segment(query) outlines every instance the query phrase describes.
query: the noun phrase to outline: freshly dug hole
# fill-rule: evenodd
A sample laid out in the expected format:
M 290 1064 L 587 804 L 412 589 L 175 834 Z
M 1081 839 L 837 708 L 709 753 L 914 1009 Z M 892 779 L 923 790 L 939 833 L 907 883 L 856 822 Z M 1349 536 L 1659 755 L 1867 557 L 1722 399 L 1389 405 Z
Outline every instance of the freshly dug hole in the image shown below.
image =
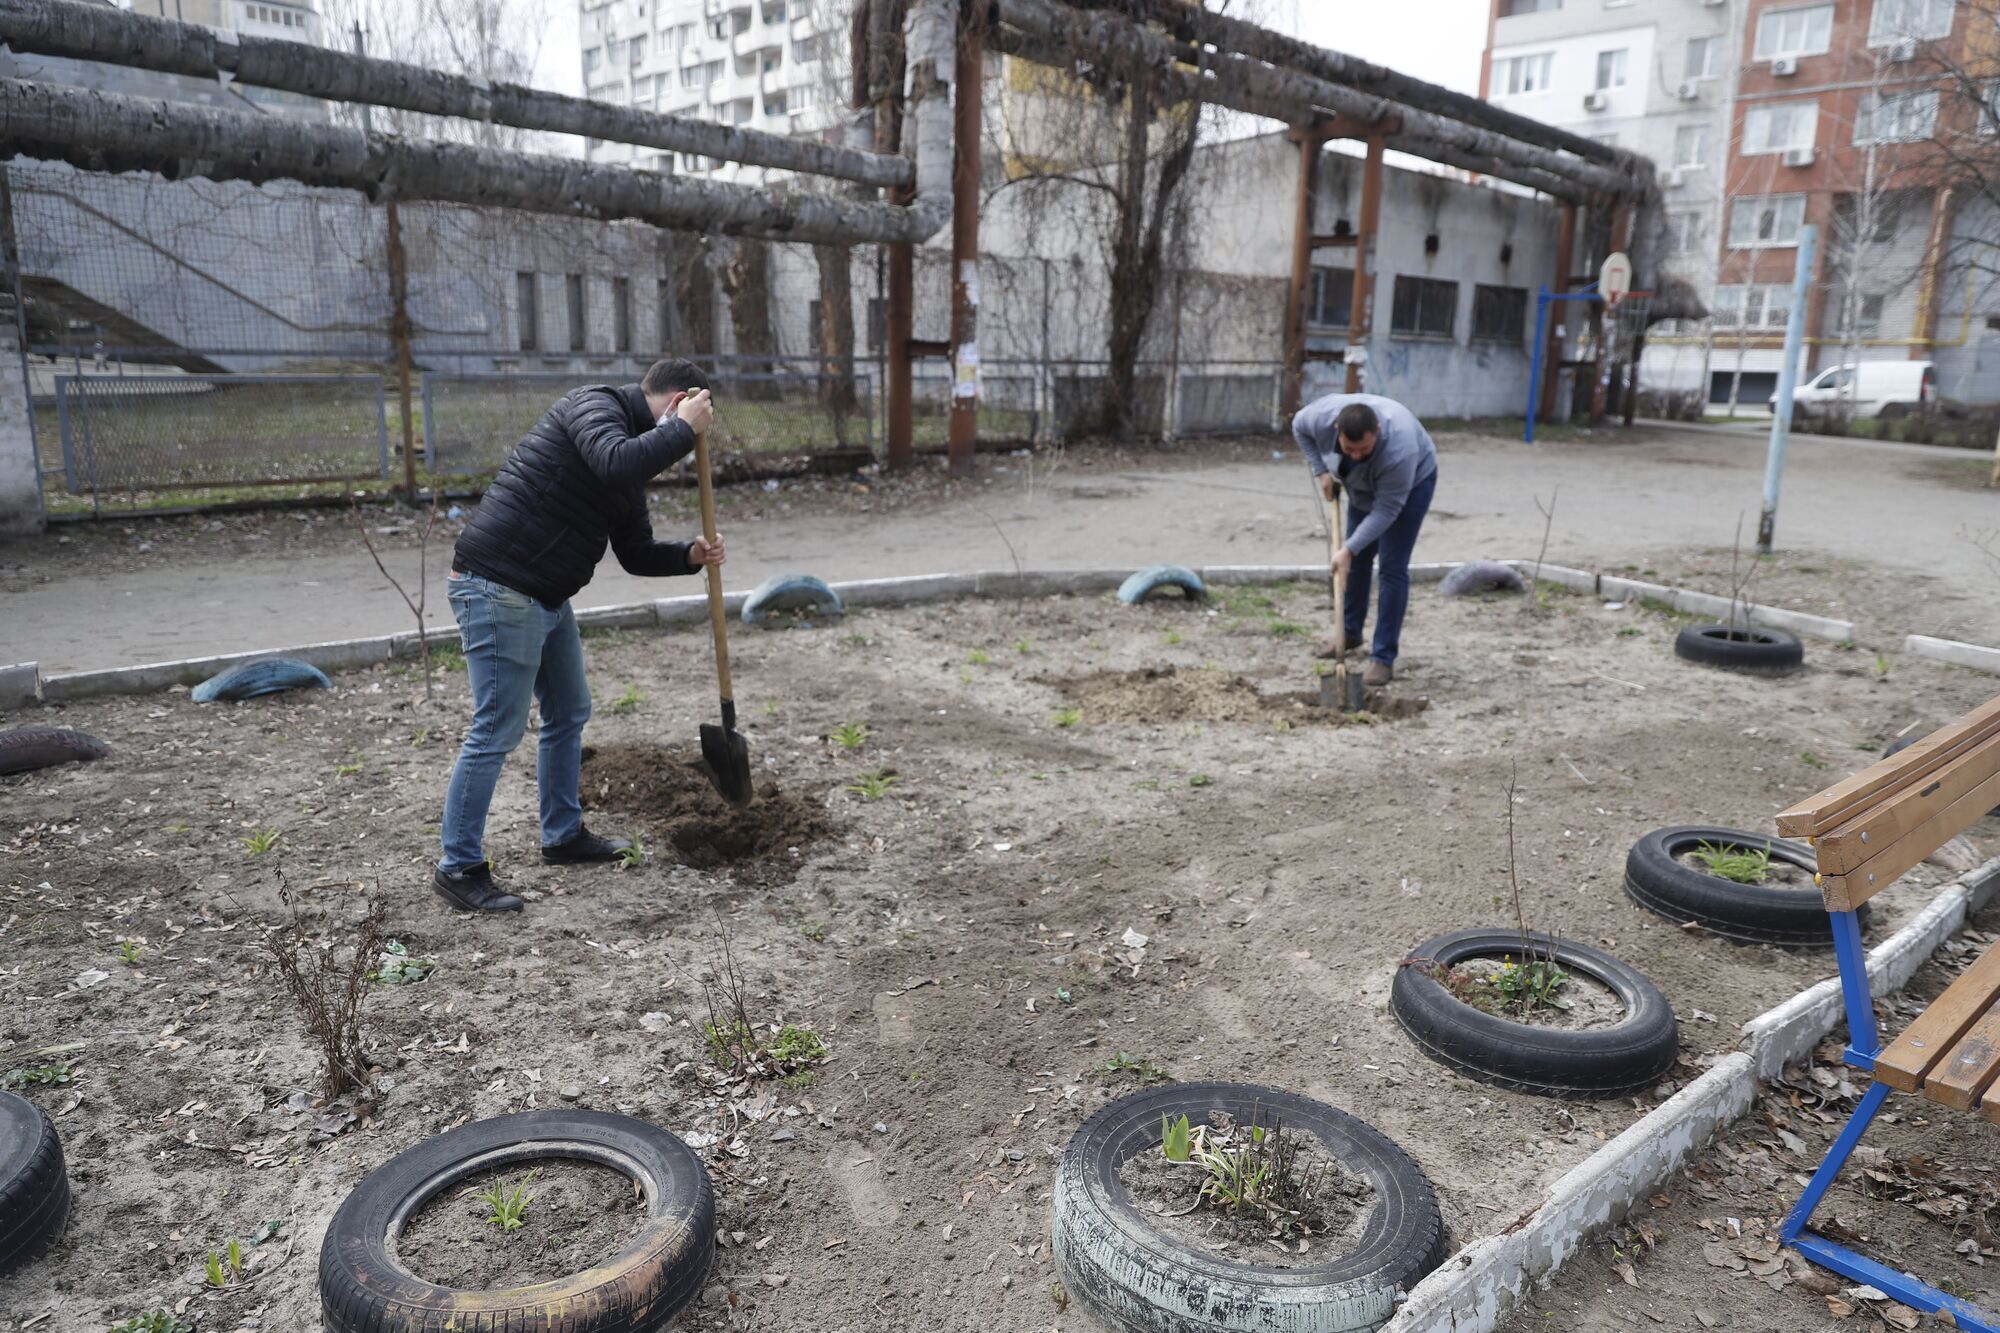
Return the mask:
M 418 1277 L 453 1288 L 477 1290 L 503 1289 L 555 1280 L 585 1271 L 622 1251 L 639 1234 L 647 1212 L 636 1183 L 622 1172 L 597 1163 L 553 1158 L 516 1164 L 499 1173 L 474 1177 L 426 1202 L 394 1242 L 401 1264 Z M 504 1231 L 479 1195 L 491 1187 L 508 1194 L 532 1173 L 525 1190 L 530 1199 L 517 1230 Z
M 1166 667 L 1127 672 L 1101 672 L 1077 678 L 1048 680 L 1080 711 L 1082 723 L 1284 722 L 1290 725 L 1340 725 L 1360 721 L 1394 721 L 1416 716 L 1428 707 L 1428 700 L 1370 690 L 1366 713 L 1352 716 L 1321 706 L 1317 690 L 1265 695 L 1248 678 L 1208 669 Z
M 701 766 L 697 747 L 630 744 L 585 747 L 581 771 L 581 803 L 586 810 L 602 810 L 633 818 L 646 833 L 670 843 L 686 865 L 705 870 L 735 867 L 762 883 L 791 880 L 809 847 L 835 832 L 834 822 L 813 796 L 787 792 L 768 782 L 757 788 L 751 805 L 740 810 L 718 795 Z

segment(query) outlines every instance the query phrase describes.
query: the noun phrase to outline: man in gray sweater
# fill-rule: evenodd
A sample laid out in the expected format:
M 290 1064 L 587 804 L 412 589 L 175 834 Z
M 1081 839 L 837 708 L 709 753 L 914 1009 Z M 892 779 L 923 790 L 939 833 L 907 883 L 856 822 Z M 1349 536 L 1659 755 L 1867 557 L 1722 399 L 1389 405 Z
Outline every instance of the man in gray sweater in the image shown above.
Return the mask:
M 1436 487 L 1437 459 L 1434 443 L 1418 419 L 1401 403 L 1374 394 L 1333 394 L 1305 406 L 1294 416 L 1293 433 L 1327 501 L 1344 485 L 1349 497 L 1346 538 L 1333 557 L 1332 576 L 1345 578 L 1345 641 L 1351 650 L 1362 642 L 1372 575 L 1380 554 L 1381 590 L 1370 659 L 1363 678 L 1366 685 L 1377 688 L 1391 682 L 1408 601 L 1410 559 Z M 1334 646 L 1330 639 L 1321 645 L 1320 656 L 1333 656 Z

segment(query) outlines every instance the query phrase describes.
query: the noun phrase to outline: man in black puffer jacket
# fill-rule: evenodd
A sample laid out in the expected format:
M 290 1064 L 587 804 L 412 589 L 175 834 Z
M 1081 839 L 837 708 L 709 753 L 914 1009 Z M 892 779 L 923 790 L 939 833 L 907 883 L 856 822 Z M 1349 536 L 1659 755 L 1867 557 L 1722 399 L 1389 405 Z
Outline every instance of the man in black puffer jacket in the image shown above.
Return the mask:
M 580 640 L 569 599 L 589 581 L 608 544 L 627 573 L 643 576 L 687 575 L 725 560 L 722 541 L 658 542 L 651 533 L 645 488 L 648 481 L 691 452 L 713 417 L 706 377 L 687 360 L 660 360 L 637 385 L 578 388 L 558 401 L 508 457 L 456 544 L 449 585 L 474 699 L 474 715 L 449 781 L 441 829 L 442 855 L 432 878 L 435 891 L 456 907 L 479 911 L 518 911 L 523 900 L 496 887 L 483 851 L 484 824 L 502 764 L 524 734 L 531 698 L 541 705 L 537 771 L 543 861 L 554 864 L 614 861 L 631 845 L 622 839 L 600 837 L 583 827 L 579 797 L 582 730 L 591 713 Z

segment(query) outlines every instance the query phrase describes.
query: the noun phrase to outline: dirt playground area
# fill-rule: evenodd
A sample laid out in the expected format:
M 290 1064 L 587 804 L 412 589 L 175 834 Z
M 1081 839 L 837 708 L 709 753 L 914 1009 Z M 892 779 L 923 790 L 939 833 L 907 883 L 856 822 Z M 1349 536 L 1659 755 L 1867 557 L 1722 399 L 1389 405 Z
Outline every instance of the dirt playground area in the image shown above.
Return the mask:
M 317 1329 L 316 1256 L 334 1209 L 374 1166 L 465 1120 L 564 1104 L 625 1112 L 670 1128 L 703 1154 L 715 1186 L 721 1244 L 710 1281 L 679 1327 L 814 1333 L 1092 1328 L 1054 1279 L 1047 1198 L 1058 1153 L 1086 1114 L 1150 1080 L 1230 1078 L 1295 1090 L 1353 1113 L 1405 1147 L 1437 1186 L 1453 1248 L 1510 1226 L 1555 1179 L 1734 1047 L 1739 1024 L 1833 970 L 1832 955 L 1731 944 L 1640 910 L 1621 888 L 1627 849 L 1661 825 L 1711 823 L 1769 832 L 1773 812 L 1862 765 L 1902 730 L 1947 722 L 1992 695 L 1991 679 L 1874 649 L 1865 615 L 1859 649 L 1808 642 L 1806 670 L 1783 680 L 1723 674 L 1674 657 L 1679 617 L 1562 591 L 1454 599 L 1416 589 L 1397 678 L 1371 716 L 1320 710 L 1310 637 L 1326 622 L 1324 586 L 1297 584 L 1126 608 L 1105 595 L 858 612 L 814 627 L 736 633 L 736 690 L 760 795 L 746 812 L 723 805 L 691 763 L 715 702 L 709 643 L 699 631 L 590 633 L 585 644 L 595 701 L 582 784 L 591 827 L 641 839 L 643 856 L 623 867 L 549 868 L 538 858 L 532 734 L 507 765 L 487 833 L 498 879 L 530 899 L 521 916 L 455 916 L 428 889 L 443 791 L 470 711 L 463 666 L 445 656 L 433 701 L 406 664 L 335 676 L 332 690 L 197 706 L 184 691 L 50 708 L 42 720 L 102 737 L 113 757 L 0 780 L 0 1071 L 48 1070 L 20 1088 L 56 1119 L 76 1196 L 68 1232 L 49 1255 L 0 1282 L 0 1331 L 98 1330 L 147 1310 L 177 1311 L 200 1331 Z M 1390 984 L 1409 949 L 1449 929 L 1512 926 L 1505 794 L 1512 780 L 1518 877 L 1529 926 L 1607 949 L 1653 978 L 1680 1018 L 1680 1062 L 1655 1089 L 1610 1101 L 1552 1101 L 1477 1084 L 1420 1055 L 1387 1010 Z M 282 887 L 315 939 L 338 952 L 376 896 L 398 947 L 368 987 L 359 1030 L 376 1077 L 366 1099 L 322 1103 L 318 1051 L 275 971 L 269 942 L 291 933 Z M 1991 1301 L 1994 1281 L 1954 1259 L 1954 1223 L 1912 1213 L 1905 1262 L 1962 1272 Z M 568 1206 L 578 1229 L 495 1273 L 566 1261 L 621 1225 L 596 1215 L 585 1179 Z M 781 1031 L 816 1034 L 746 1071 L 706 1029 L 740 1011 L 760 1046 Z M 1949 873 L 1926 865 L 1876 900 L 1871 940 L 1898 929 Z M 1783 587 L 1886 608 L 1905 590 L 1844 568 Z M 479 1226 L 442 1214 L 424 1252 L 457 1272 Z M 1819 1296 L 1784 1296 L 1797 1323 L 1732 1322 L 1725 1290 L 1705 1306 L 1728 1328 L 1822 1326 Z M 215 1284 L 204 1267 L 234 1239 L 244 1258 Z

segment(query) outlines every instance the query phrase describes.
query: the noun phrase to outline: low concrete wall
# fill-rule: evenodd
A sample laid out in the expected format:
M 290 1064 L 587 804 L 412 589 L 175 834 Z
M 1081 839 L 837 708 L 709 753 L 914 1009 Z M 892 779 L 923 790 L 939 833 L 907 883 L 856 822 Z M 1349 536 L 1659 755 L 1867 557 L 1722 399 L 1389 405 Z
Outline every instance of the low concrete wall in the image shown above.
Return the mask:
M 0 538 L 39 534 L 45 526 L 39 464 L 35 448 L 27 386 L 23 372 L 17 328 L 11 305 L 0 317 Z

